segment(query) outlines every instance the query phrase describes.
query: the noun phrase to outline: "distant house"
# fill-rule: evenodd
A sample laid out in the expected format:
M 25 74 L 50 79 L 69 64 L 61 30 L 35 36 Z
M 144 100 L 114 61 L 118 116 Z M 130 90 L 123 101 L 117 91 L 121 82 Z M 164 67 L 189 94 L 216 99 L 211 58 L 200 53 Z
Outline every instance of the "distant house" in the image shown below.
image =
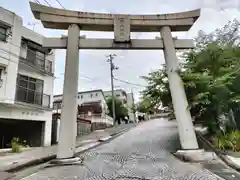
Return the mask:
M 75 108 L 78 108 L 78 113 L 76 121 L 78 121 L 78 135 L 81 135 L 83 130 L 85 131 L 84 129 L 80 128 L 85 123 L 89 122 L 91 125 L 91 129 L 87 128 L 92 131 L 93 130 L 102 129 L 113 125 L 113 119 L 107 115 L 108 113 L 108 108 L 102 90 L 90 90 L 92 91 L 88 91 L 78 92 L 77 97 L 77 102 L 78 106 Z M 53 117 L 54 119 L 58 119 L 58 123 L 60 123 L 60 117 L 61 113 L 62 101 L 63 96 L 61 95 L 56 95 L 54 96 L 53 107 Z M 59 128 L 54 127 L 55 131 L 59 131 Z M 58 127 L 60 125 L 54 125 Z

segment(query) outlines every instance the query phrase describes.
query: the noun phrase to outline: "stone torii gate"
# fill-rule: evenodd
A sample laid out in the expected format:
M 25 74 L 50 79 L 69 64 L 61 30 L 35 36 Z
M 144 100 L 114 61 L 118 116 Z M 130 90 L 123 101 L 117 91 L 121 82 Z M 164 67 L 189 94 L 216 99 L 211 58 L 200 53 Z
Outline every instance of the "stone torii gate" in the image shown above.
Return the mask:
M 60 136 L 57 153 L 57 159 L 65 161 L 65 159 L 74 159 L 76 140 L 77 95 L 78 89 L 79 61 L 79 49 L 137 49 L 142 50 L 163 49 L 164 53 L 165 61 L 167 65 L 167 71 L 175 114 L 178 124 L 181 146 L 184 153 L 197 151 L 199 147 L 196 138 L 191 116 L 188 107 L 185 91 L 180 77 L 177 72 L 178 66 L 178 62 L 175 50 L 192 48 L 193 44 L 192 40 L 182 40 L 174 39 L 171 34 L 172 31 L 188 31 L 200 15 L 200 9 L 181 13 L 154 15 L 139 15 L 113 14 L 93 13 L 72 11 L 68 10 L 53 8 L 30 2 L 31 9 L 36 19 L 40 20 L 45 28 L 58 29 L 63 29 L 68 30 L 68 36 L 60 38 L 45 38 L 43 46 L 47 48 L 60 49 L 67 49 L 66 53 L 65 70 L 63 96 L 63 104 L 61 118 Z M 80 35 L 80 30 L 95 31 L 114 31 L 114 39 L 88 39 Z M 151 39 L 131 39 L 130 32 L 160 32 L 161 38 Z

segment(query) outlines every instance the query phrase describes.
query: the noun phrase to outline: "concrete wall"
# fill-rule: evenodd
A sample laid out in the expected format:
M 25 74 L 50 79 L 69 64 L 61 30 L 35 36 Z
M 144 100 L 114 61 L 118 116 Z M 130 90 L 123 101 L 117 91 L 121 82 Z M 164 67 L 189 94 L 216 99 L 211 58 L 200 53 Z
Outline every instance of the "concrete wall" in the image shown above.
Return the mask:
M 91 123 L 89 123 L 78 121 L 77 124 L 77 136 L 81 136 L 91 133 L 92 129 L 91 131 Z

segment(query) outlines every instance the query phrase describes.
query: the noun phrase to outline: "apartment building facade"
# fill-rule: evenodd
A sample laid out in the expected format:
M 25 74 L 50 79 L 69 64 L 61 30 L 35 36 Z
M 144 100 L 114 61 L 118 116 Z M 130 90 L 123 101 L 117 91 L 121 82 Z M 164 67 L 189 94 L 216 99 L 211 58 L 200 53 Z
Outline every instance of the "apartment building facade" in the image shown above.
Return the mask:
M 22 25 L 22 18 L 18 16 L 14 13 L 0 7 L 0 87 L 0 148 L 6 147 L 13 137 L 18 137 L 22 140 L 26 140 L 28 145 L 33 146 L 47 146 L 51 144 L 52 105 L 53 97 L 54 67 L 55 61 L 55 54 L 53 50 L 44 48 L 42 46 L 44 37 L 28 29 Z

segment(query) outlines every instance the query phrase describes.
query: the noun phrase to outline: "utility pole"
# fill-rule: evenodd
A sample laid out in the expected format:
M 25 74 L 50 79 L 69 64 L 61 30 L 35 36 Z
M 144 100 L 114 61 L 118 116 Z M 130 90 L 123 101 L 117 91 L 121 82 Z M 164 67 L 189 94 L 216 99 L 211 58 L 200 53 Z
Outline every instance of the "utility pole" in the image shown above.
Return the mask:
M 131 87 L 131 94 L 133 102 L 132 101 L 132 106 L 134 117 L 134 121 L 136 124 L 136 110 L 134 97 L 133 90 Z
M 116 123 L 116 117 L 115 104 L 115 100 L 114 89 L 113 76 L 114 78 L 113 74 L 113 70 L 117 70 L 119 68 L 115 66 L 113 62 L 113 60 L 116 56 L 116 54 L 110 54 L 106 57 L 108 58 L 107 61 L 108 63 L 109 61 L 110 66 L 110 70 L 111 82 L 111 86 L 112 102 L 112 112 L 114 124 Z

